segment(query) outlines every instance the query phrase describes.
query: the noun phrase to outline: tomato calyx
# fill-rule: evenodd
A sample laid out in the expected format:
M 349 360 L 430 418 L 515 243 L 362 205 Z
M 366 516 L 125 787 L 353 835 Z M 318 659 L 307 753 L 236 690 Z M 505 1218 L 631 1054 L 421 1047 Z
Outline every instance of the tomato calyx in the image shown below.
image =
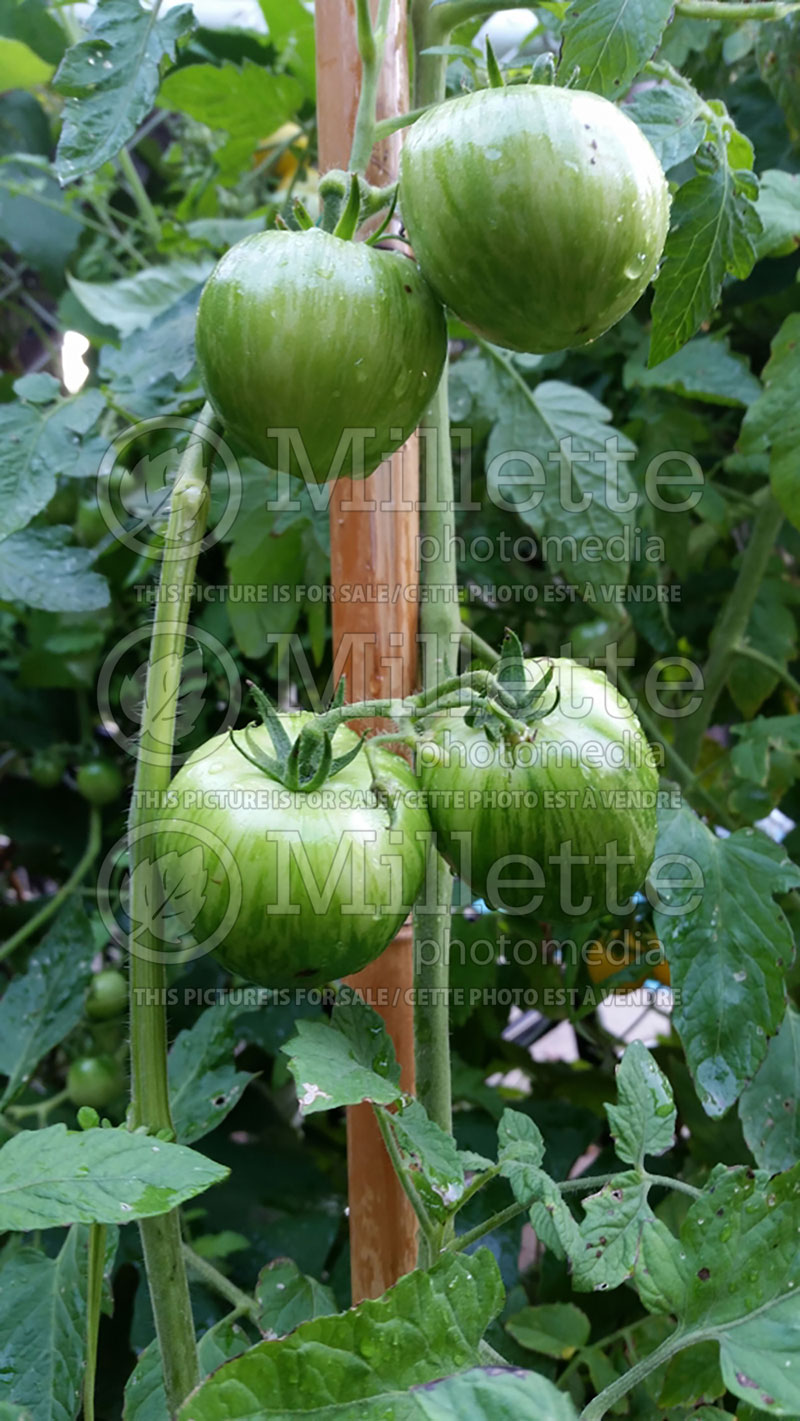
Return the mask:
M 267 754 L 255 741 L 248 726 L 243 733 L 247 748 L 238 740 L 233 729 L 229 733 L 232 744 L 251 764 L 292 792 L 313 793 L 352 762 L 362 747 L 363 739 L 342 755 L 334 756 L 332 735 L 319 718 L 304 725 L 294 741 L 290 739 L 276 709 L 266 694 L 255 683 L 250 683 L 250 689 L 273 746 L 274 755 Z
M 374 245 L 386 229 L 392 217 L 397 200 L 398 182 L 382 187 L 374 186 L 359 174 L 337 169 L 327 172 L 318 185 L 322 214 L 319 224 L 323 230 L 346 240 L 352 240 L 357 230 L 363 223 L 388 209 L 379 229 L 368 238 L 369 245 Z
M 540 679 L 532 684 L 526 668 L 524 652 L 518 637 L 511 629 L 506 629 L 499 662 L 493 674 L 496 690 L 495 696 L 477 702 L 466 712 L 465 721 L 470 728 L 483 728 L 489 739 L 496 742 L 502 736 L 510 745 L 532 739 L 531 731 L 537 722 L 549 715 L 557 708 L 561 693 L 556 687 L 554 697 L 546 699 L 546 694 L 553 680 L 554 668 L 550 665 Z M 506 718 L 501 717 L 498 712 L 499 706 L 506 714 Z M 509 720 L 518 722 L 517 729 Z

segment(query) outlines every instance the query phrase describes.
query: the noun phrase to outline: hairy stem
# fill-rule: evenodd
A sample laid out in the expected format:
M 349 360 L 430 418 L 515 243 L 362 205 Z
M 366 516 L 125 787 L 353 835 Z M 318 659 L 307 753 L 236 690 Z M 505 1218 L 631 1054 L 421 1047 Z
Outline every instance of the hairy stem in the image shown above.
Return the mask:
M 127 183 L 137 210 L 145 227 L 156 244 L 161 239 L 161 224 L 136 168 L 135 164 L 127 148 L 123 147 L 120 151 L 118 161 Z
M 376 139 L 376 110 L 381 68 L 388 24 L 390 0 L 379 0 L 376 23 L 373 27 L 368 0 L 356 0 L 358 45 L 362 68 L 361 86 L 349 166 L 352 172 L 366 173 Z
M 259 1307 L 256 1299 L 241 1290 L 208 1261 L 200 1256 L 187 1243 L 182 1244 L 182 1255 L 187 1268 L 203 1285 L 229 1303 L 239 1315 L 247 1315 L 257 1324 L 259 1313 Z
M 579 1421 L 598 1421 L 643 1380 L 677 1353 L 702 1338 L 702 1334 L 695 1333 L 691 1338 L 685 1337 L 677 1330 L 672 1334 L 657 1348 L 641 1360 L 597 1395 L 581 1412 Z
M 676 13 L 695 19 L 727 21 L 763 20 L 772 21 L 784 18 L 800 9 L 800 3 L 789 3 L 789 0 L 741 0 L 740 4 L 732 0 L 677 0 L 675 7 Z
M 800 682 L 779 662 L 746 642 L 739 642 L 733 648 L 734 655 L 743 657 L 763 666 L 771 671 L 790 689 L 800 697 Z
M 383 1107 L 373 1105 L 373 1110 L 385 1147 L 393 1166 L 396 1175 L 418 1219 L 422 1236 L 432 1257 L 434 1252 L 435 1228 L 402 1160 L 386 1111 Z
M 145 1127 L 152 1132 L 172 1129 L 167 1077 L 166 971 L 157 939 L 150 933 L 148 905 L 158 900 L 158 884 L 148 810 L 169 785 L 182 659 L 198 554 L 208 515 L 210 462 L 205 440 L 217 438 L 213 410 L 206 403 L 200 413 L 181 461 L 172 497 L 150 651 L 137 765 L 129 822 L 131 952 L 130 956 L 132 1100 L 129 1115 L 130 1128 Z M 200 1378 L 178 1210 L 166 1215 L 139 1221 L 169 1410 L 172 1416 Z
M 47 902 L 0 947 L 0 962 L 5 959 L 24 943 L 27 939 L 41 929 L 80 885 L 97 857 L 102 842 L 102 820 L 101 811 L 95 807 L 91 807 L 89 817 L 89 830 L 86 847 L 82 856 L 69 878 Z
M 690 768 L 694 768 L 701 743 L 710 724 L 714 709 L 727 679 L 737 645 L 744 640 L 751 612 L 784 518 L 783 511 L 770 494 L 761 506 L 753 524 L 750 540 L 742 559 L 737 581 L 719 616 L 711 638 L 709 655 L 704 671 L 704 694 L 699 708 L 683 721 L 676 738 L 676 750 Z

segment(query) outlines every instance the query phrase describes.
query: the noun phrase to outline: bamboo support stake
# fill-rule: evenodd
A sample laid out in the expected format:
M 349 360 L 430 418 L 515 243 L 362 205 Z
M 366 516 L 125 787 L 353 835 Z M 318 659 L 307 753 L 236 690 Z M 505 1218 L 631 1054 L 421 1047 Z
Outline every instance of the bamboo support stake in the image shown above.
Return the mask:
M 418 463 L 416 438 L 412 440 L 364 483 L 340 480 L 333 486 L 330 509 L 335 677 L 346 674 L 348 699 L 355 701 L 407 694 L 416 682 L 416 605 L 405 593 L 417 581 Z M 416 1218 L 396 1177 L 369 1104 L 348 1110 L 348 1162 L 352 1289 L 353 1302 L 379 1295 L 416 1264 Z M 319 159 L 321 171 L 348 166 L 360 85 L 354 0 L 316 0 Z M 406 926 L 378 960 L 350 980 L 381 1013 L 396 1047 L 403 1089 L 414 1090 L 413 961 L 411 931 Z M 405 0 L 392 0 L 378 100 L 378 118 L 392 117 L 409 106 Z M 399 131 L 379 142 L 366 176 L 381 186 L 396 179 L 402 135 Z M 343 601 L 338 595 L 344 584 L 362 589 L 362 598 Z

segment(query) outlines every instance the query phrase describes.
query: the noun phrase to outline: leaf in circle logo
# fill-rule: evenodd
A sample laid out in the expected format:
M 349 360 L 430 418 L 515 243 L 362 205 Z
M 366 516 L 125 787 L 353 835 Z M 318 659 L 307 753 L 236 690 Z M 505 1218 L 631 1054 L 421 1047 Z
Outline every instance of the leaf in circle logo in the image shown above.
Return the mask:
M 144 910 L 131 923 L 131 944 L 136 943 L 147 937 L 178 948 L 191 932 L 193 924 L 205 902 L 208 873 L 205 867 L 202 846 L 195 845 L 183 852 L 171 851 L 156 858 L 147 858 L 142 861 L 143 892 L 141 901 Z M 130 876 L 127 872 L 120 886 L 120 900 L 130 917 Z
M 157 725 L 163 724 L 168 711 L 175 710 L 175 742 L 188 737 L 194 729 L 205 706 L 205 693 L 209 678 L 204 666 L 202 649 L 197 643 L 185 654 L 179 681 L 176 686 L 174 675 L 174 658 L 168 655 L 153 662 L 150 669 L 150 686 L 151 700 Z M 144 660 L 136 670 L 123 678 L 119 694 L 119 709 L 131 724 L 140 724 L 147 683 L 148 662 Z
M 175 450 L 169 448 L 156 454 L 145 453 L 130 470 L 125 470 L 120 476 L 118 494 L 121 509 L 141 526 L 155 527 L 167 518 L 175 478 L 177 458 Z

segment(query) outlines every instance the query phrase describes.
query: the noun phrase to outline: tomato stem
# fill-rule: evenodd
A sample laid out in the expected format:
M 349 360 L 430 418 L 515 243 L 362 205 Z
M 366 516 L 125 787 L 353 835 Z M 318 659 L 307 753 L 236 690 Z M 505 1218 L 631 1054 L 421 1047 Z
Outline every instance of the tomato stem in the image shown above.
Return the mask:
M 361 86 L 349 166 L 353 173 L 366 173 L 376 139 L 377 101 L 384 46 L 388 27 L 390 0 L 379 0 L 376 22 L 373 27 L 368 0 L 356 0 L 358 45 L 362 66 Z
M 743 0 L 743 3 L 735 3 L 735 0 L 677 0 L 675 7 L 676 13 L 696 19 L 727 21 L 752 20 L 779 20 L 799 10 L 800 3 L 791 3 L 791 0 Z
M 373 1105 L 373 1110 L 387 1153 L 390 1158 L 398 1179 L 419 1221 L 421 1233 L 432 1256 L 436 1255 L 437 1228 L 431 1219 L 407 1169 L 403 1162 L 388 1117 L 389 1112 L 384 1107 Z
M 129 819 L 130 895 L 130 1020 L 132 1095 L 129 1117 L 130 1128 L 146 1127 L 150 1132 L 173 1131 L 167 1076 L 166 972 L 159 942 L 150 927 L 160 891 L 152 839 L 148 829 L 154 812 L 150 807 L 167 788 L 170 780 L 181 669 L 195 570 L 208 515 L 210 464 L 209 448 L 218 447 L 218 425 L 209 404 L 203 405 L 181 459 L 171 501 L 150 650 L 133 797 Z M 172 1416 L 200 1378 L 189 1291 L 182 1246 L 179 1212 L 139 1221 L 169 1411 Z

